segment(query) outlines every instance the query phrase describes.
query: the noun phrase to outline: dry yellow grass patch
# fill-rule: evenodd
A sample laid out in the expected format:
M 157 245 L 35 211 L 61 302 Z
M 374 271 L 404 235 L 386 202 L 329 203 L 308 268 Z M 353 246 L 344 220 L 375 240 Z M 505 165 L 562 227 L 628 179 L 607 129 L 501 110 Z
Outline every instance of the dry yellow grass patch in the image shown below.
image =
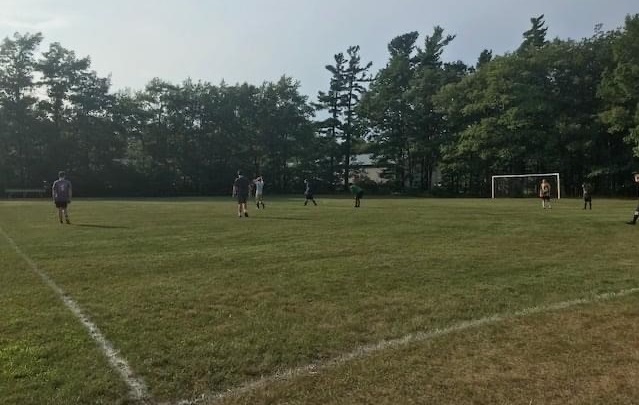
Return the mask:
M 225 399 L 224 404 L 482 404 L 639 404 L 639 296 L 633 295 L 622 299 L 575 307 L 562 311 L 539 314 L 456 333 L 401 349 L 389 351 L 311 376 L 277 383 L 238 397 Z

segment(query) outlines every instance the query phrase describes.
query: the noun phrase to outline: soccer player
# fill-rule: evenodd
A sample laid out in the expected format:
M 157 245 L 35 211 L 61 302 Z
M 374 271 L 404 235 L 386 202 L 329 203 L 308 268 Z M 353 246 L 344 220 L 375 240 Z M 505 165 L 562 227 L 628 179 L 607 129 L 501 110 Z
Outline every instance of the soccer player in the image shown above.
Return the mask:
M 72 186 L 70 181 L 66 179 L 66 174 L 63 170 L 58 173 L 58 180 L 55 181 L 52 186 L 52 197 L 55 205 L 58 210 L 58 214 L 60 223 L 63 224 L 63 215 L 67 224 L 71 224 L 68 213 L 68 204 L 70 204 L 72 195 Z
M 544 209 L 548 208 L 552 208 L 550 204 L 550 200 L 551 186 L 550 184 L 546 179 L 542 179 L 542 181 L 540 185 L 539 195 L 542 200 L 542 206 Z
M 350 184 L 350 190 L 352 194 L 353 194 L 355 199 L 355 203 L 354 207 L 359 208 L 360 206 L 360 201 L 363 196 L 364 193 L 362 189 L 358 186 L 354 184 Z
M 634 181 L 637 185 L 637 189 L 638 203 L 634 213 L 633 219 L 631 221 L 627 222 L 627 224 L 632 225 L 636 225 L 637 221 L 639 218 L 639 172 L 635 173 L 634 174 Z
M 249 189 L 250 181 L 246 177 L 242 175 L 242 171 L 238 170 L 237 175 L 238 177 L 235 179 L 233 187 L 233 196 L 237 197 L 238 205 L 238 217 L 240 218 L 243 216 L 248 217 L 247 202 L 249 194 Z
M 261 204 L 263 210 L 265 207 L 263 201 L 263 190 L 264 184 L 263 177 L 259 175 L 253 182 L 255 186 L 255 199 L 257 208 L 259 209 Z
M 583 183 L 582 186 L 583 193 L 584 207 L 583 209 L 586 210 L 586 206 L 589 205 L 589 208 L 591 211 L 592 207 L 592 186 L 588 183 Z
M 252 180 L 251 182 L 250 180 L 249 185 L 249 198 L 255 194 L 255 186 Z
M 304 204 L 305 206 L 308 204 L 309 200 L 312 201 L 315 206 L 317 206 L 317 204 L 313 196 L 314 191 L 310 180 L 305 179 L 304 182 L 306 188 L 305 189 L 304 196 L 305 194 L 305 200 Z

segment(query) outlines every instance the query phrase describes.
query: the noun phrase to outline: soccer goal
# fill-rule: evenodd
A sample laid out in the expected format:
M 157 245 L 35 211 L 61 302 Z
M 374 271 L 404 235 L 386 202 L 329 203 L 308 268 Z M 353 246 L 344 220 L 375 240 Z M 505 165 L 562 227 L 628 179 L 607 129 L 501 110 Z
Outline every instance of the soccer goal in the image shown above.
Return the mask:
M 539 184 L 542 179 L 546 179 L 551 185 L 551 195 L 559 199 L 561 198 L 561 190 L 560 177 L 559 173 L 535 173 L 533 174 L 521 174 L 499 175 L 493 175 L 491 183 L 491 196 L 493 199 L 497 197 L 515 197 L 538 196 L 539 190 Z

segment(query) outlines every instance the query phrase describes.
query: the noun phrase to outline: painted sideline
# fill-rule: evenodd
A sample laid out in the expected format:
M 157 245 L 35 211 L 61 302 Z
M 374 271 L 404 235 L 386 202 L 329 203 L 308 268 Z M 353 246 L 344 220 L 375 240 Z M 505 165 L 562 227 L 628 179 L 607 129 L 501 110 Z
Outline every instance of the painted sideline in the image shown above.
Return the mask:
M 37 274 L 57 295 L 88 331 L 90 336 L 100 347 L 111 365 L 120 375 L 123 380 L 128 386 L 131 399 L 137 402 L 149 402 L 151 399 L 145 383 L 140 377 L 137 377 L 125 359 L 121 357 L 118 350 L 105 337 L 99 329 L 84 312 L 77 302 L 61 289 L 45 272 L 41 270 L 33 260 L 23 252 L 12 238 L 11 238 L 0 225 L 0 232 L 14 249 L 28 264 L 33 272 Z
M 384 350 L 399 348 L 413 343 L 417 343 L 453 333 L 530 315 L 566 309 L 576 306 L 607 300 L 639 293 L 639 288 L 633 288 L 614 292 L 603 293 L 586 298 L 567 301 L 541 306 L 537 306 L 510 313 L 497 314 L 473 320 L 464 321 L 445 328 L 409 334 L 397 339 L 384 340 L 374 344 L 359 347 L 350 352 L 326 361 L 313 363 L 307 365 L 278 372 L 270 376 L 266 376 L 246 383 L 236 388 L 221 392 L 204 394 L 195 399 L 178 401 L 175 405 L 211 405 L 229 397 L 242 395 L 277 382 L 291 380 L 295 378 L 312 375 L 321 371 L 337 367 L 353 360 L 360 359 Z

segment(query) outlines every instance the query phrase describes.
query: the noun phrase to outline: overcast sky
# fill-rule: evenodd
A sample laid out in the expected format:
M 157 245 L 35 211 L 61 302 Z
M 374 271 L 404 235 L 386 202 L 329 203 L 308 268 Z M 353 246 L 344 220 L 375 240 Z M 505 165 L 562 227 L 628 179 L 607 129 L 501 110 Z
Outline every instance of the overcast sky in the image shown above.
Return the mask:
M 421 35 L 419 42 L 437 25 L 443 26 L 446 33 L 458 35 L 444 53 L 444 60 L 462 60 L 472 65 L 483 48 L 492 49 L 495 55 L 514 50 L 520 44 L 522 33 L 530 27 L 530 18 L 544 13 L 550 37 L 581 39 L 591 35 L 596 24 L 601 23 L 606 30 L 622 26 L 626 15 L 639 13 L 639 0 L 308 0 L 0 0 L 0 38 L 10 36 L 15 32 L 42 32 L 45 38 L 42 50 L 55 41 L 83 56 L 91 56 L 93 68 L 102 76 L 111 75 L 114 90 L 126 87 L 141 89 L 153 76 L 178 83 L 188 77 L 218 84 L 224 78 L 228 83 L 245 82 L 259 84 L 266 80 L 273 81 L 286 74 L 300 81 L 304 93 L 314 96 L 327 87 L 329 75 L 323 67 L 331 63 L 334 54 L 345 50 L 350 45 L 360 45 L 362 61 L 373 61 L 373 73 L 384 66 L 387 60 L 387 44 L 394 36 L 417 30 Z

